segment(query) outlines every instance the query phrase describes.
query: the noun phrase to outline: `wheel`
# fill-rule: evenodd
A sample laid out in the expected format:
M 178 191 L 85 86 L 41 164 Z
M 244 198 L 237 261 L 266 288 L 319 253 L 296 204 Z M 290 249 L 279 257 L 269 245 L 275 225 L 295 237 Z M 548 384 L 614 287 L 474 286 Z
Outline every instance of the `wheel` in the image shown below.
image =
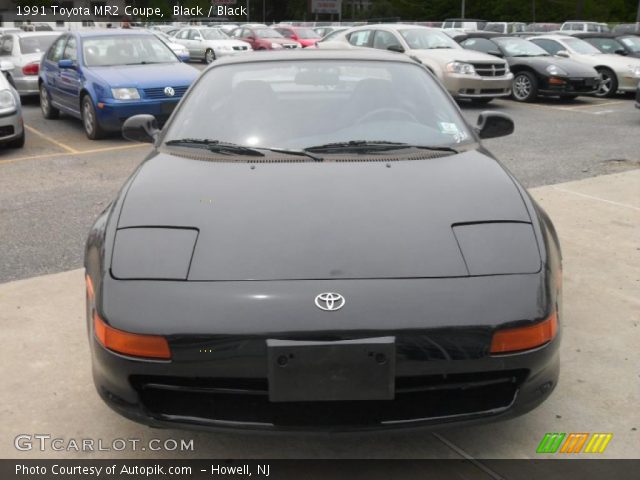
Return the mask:
M 594 95 L 597 97 L 605 98 L 614 96 L 617 92 L 618 86 L 618 81 L 615 73 L 609 69 L 604 67 L 601 67 L 596 69 L 601 76 L 602 80 L 600 86 Z
M 472 98 L 471 100 L 472 104 L 480 106 L 486 105 L 490 103 L 493 99 L 494 98 Z
M 25 141 L 25 134 L 24 129 L 21 135 L 21 136 L 11 141 L 6 144 L 9 148 L 20 148 L 24 147 Z
M 536 99 L 538 92 L 538 83 L 536 77 L 532 74 L 528 72 L 519 72 L 514 77 L 512 87 L 512 97 L 516 100 L 522 102 L 531 102 Z
M 105 133 L 99 124 L 96 113 L 95 108 L 89 95 L 85 95 L 82 99 L 82 120 L 85 132 L 88 138 L 92 140 L 96 140 L 104 137 Z
M 59 110 L 52 106 L 49 94 L 44 84 L 40 84 L 40 104 L 42 113 L 45 119 L 55 119 L 59 117 Z
M 207 49 L 204 56 L 204 63 L 209 64 L 210 64 L 216 59 L 215 52 L 212 50 L 214 49 Z

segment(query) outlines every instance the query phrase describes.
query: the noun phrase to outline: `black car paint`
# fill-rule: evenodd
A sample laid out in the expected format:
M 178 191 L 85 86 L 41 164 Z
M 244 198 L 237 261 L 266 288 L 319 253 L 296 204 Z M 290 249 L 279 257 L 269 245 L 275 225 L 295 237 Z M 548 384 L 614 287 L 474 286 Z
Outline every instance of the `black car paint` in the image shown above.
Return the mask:
M 401 159 L 389 162 L 299 163 L 223 163 L 172 157 L 171 152 L 154 150 L 124 185 L 113 203 L 102 213 L 90 231 L 84 263 L 95 290 L 95 300 L 87 303 L 87 321 L 95 385 L 104 402 L 122 415 L 145 424 L 170 427 L 324 431 L 380 429 L 502 419 L 520 415 L 534 408 L 550 394 L 558 381 L 560 332 L 551 342 L 533 350 L 503 355 L 489 355 L 491 337 L 496 328 L 534 324 L 557 310 L 561 327 L 561 256 L 556 232 L 548 217 L 510 173 L 476 139 L 460 154 L 425 160 Z M 310 255 L 327 244 L 335 253 L 343 231 L 355 236 L 364 251 L 373 245 L 364 233 L 384 234 L 384 229 L 358 231 L 371 221 L 394 224 L 394 207 L 381 204 L 380 199 L 412 199 L 419 203 L 400 202 L 412 212 L 402 221 L 403 235 L 388 231 L 402 246 L 389 239 L 379 253 L 387 257 L 376 271 L 359 259 L 359 274 L 338 267 L 310 264 L 300 272 L 268 266 L 269 259 L 259 259 L 259 238 L 228 238 L 223 247 L 235 251 L 238 261 L 246 254 L 262 263 L 260 280 L 243 274 L 231 280 L 217 278 L 212 258 L 222 259 L 203 243 L 216 224 L 211 219 L 248 215 L 255 222 L 256 203 L 243 200 L 241 193 L 224 188 L 225 176 L 236 181 L 243 177 L 273 197 L 264 199 L 270 215 L 277 215 L 277 204 L 293 215 L 290 204 L 311 194 L 306 216 L 320 216 L 325 225 L 305 247 Z M 266 339 L 330 341 L 389 336 L 396 338 L 396 401 L 270 403 L 266 399 Z M 118 229 L 134 227 L 190 228 L 198 230 L 197 251 L 185 280 L 115 279 L 110 268 Z M 454 226 L 487 223 L 530 225 L 538 248 L 539 269 L 527 272 L 472 275 L 455 246 Z M 127 357 L 105 349 L 94 337 L 92 315 L 94 310 L 112 326 L 127 331 L 167 336 L 173 355 L 169 362 Z M 333 210 L 325 210 L 319 191 L 346 175 L 352 182 L 358 182 L 357 168 L 367 189 L 352 197 L 340 186 L 338 198 L 343 201 L 338 227 L 333 229 Z M 410 226 L 432 220 L 437 231 L 421 252 L 438 257 L 431 266 L 418 262 L 419 268 L 405 261 L 414 247 Z M 344 309 L 325 313 L 314 306 L 314 296 L 325 291 L 338 291 L 348 299 Z M 286 167 L 298 172 L 299 183 L 280 192 L 268 188 L 277 170 L 287 178 Z M 270 218 L 284 235 L 292 228 L 298 242 L 304 233 L 286 217 Z M 393 187 L 409 181 L 414 191 Z M 248 235 L 260 232 L 236 223 Z M 443 189 L 426 175 L 430 168 Z M 217 187 L 206 195 L 207 180 Z M 440 401 L 429 404 L 424 392 Z M 392 191 L 375 192 L 386 183 Z M 383 61 L 409 61 L 382 56 Z M 388 259 L 397 256 L 401 269 Z M 396 269 L 384 279 L 386 267 Z M 295 215 L 295 222 L 304 221 L 305 215 Z M 359 213 L 350 219 L 349 207 Z M 403 252 L 405 240 L 413 248 Z M 424 179 L 419 189 L 414 177 Z M 282 249 L 300 247 L 293 242 Z M 316 267 L 320 275 L 308 275 Z M 355 62 L 362 54 L 352 53 Z
M 508 56 L 495 40 L 501 38 L 513 38 L 492 34 L 481 33 L 477 34 L 472 33 L 454 38 L 465 48 L 469 48 L 462 44 L 466 39 L 477 38 L 483 38 L 493 42 L 501 57 L 507 61 L 513 74 L 525 71 L 535 75 L 538 82 L 538 94 L 545 96 L 565 96 L 586 95 L 595 93 L 599 84 L 599 77 L 596 71 L 570 59 L 561 58 L 549 55 L 537 57 L 520 57 Z M 555 65 L 566 71 L 568 75 L 552 75 L 545 69 L 551 65 Z M 548 82 L 552 77 L 561 78 L 567 82 L 563 85 L 553 85 Z
M 638 35 L 628 34 L 600 33 L 579 33 L 572 36 L 582 39 L 586 41 L 603 53 L 617 53 L 615 52 L 609 52 L 602 49 L 592 40 L 597 39 L 609 39 L 616 40 L 619 45 L 622 52 L 617 54 L 636 58 L 640 58 L 640 52 L 634 51 L 630 48 L 621 40 L 628 37 L 639 38 Z

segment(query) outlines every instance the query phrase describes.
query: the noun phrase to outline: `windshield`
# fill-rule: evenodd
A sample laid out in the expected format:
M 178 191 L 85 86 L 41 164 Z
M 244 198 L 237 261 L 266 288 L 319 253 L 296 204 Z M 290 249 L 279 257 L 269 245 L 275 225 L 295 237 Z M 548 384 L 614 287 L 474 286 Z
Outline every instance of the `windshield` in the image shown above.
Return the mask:
M 599 49 L 602 53 L 615 53 L 616 51 L 623 50 L 624 52 L 624 48 L 617 40 L 608 38 L 591 38 L 586 41 Z
M 640 52 L 640 38 L 636 37 L 625 37 L 620 39 L 620 43 L 621 42 L 628 48 L 633 52 L 638 53 L 636 52 Z
M 400 33 L 411 49 L 427 49 L 450 48 L 456 49 L 461 48 L 456 42 L 443 32 L 437 30 L 421 29 L 408 29 L 404 30 L 401 30 Z
M 325 41 L 330 40 L 335 38 L 341 33 L 345 31 L 347 29 L 338 29 L 328 33 L 325 37 L 323 37 L 321 41 Z
M 225 34 L 225 33 L 218 29 L 215 29 L 211 28 L 213 29 L 200 30 L 200 33 L 204 39 L 209 40 L 221 40 L 230 38 Z
M 295 30 L 295 32 L 298 37 L 302 39 L 313 39 L 320 38 L 317 32 L 309 28 L 299 28 Z
M 471 134 L 448 96 L 425 70 L 417 64 L 393 62 L 338 60 L 329 61 L 300 60 L 246 63 L 239 65 L 226 65 L 211 69 L 204 74 L 181 104 L 168 127 L 164 143 L 184 139 L 207 139 L 255 148 L 301 149 L 338 142 L 394 142 L 432 146 L 450 146 L 473 140 Z
M 152 35 L 119 35 L 88 38 L 83 40 L 83 53 L 85 64 L 89 66 L 107 66 L 161 63 L 179 63 L 178 59 L 168 46 L 156 37 Z
M 38 53 L 44 53 L 49 47 L 58 37 L 55 35 L 44 35 L 40 36 L 36 36 L 20 37 L 19 40 L 20 46 L 20 50 L 22 54 Z
M 280 33 L 275 30 L 271 28 L 261 28 L 257 29 L 254 29 L 253 32 L 257 38 L 285 38 Z
M 516 38 L 510 38 L 508 39 L 495 39 L 494 41 L 500 45 L 505 52 L 507 56 L 536 56 L 549 55 L 544 49 L 527 40 Z
M 583 40 L 575 38 L 571 38 L 569 39 L 565 39 L 564 41 L 568 47 L 572 49 L 575 52 L 579 54 L 597 54 L 601 53 L 599 50 L 587 42 Z
M 507 33 L 507 24 L 498 22 L 496 23 L 490 22 L 485 26 L 484 31 L 487 31 L 501 33 Z

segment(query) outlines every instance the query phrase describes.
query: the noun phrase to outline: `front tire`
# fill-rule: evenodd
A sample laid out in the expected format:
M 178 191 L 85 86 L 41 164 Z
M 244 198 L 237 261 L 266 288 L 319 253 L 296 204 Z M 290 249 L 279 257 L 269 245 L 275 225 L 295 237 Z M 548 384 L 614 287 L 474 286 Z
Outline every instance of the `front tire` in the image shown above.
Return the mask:
M 216 56 L 214 50 L 210 48 L 206 50 L 203 60 L 205 64 L 211 64 L 214 60 L 215 62 Z
M 40 84 L 40 104 L 42 113 L 45 119 L 55 119 L 59 117 L 59 110 L 52 106 L 50 97 L 48 92 L 44 84 Z
M 602 77 L 602 81 L 599 88 L 595 94 L 596 97 L 603 98 L 608 98 L 612 97 L 617 94 L 618 86 L 618 82 L 616 74 L 611 70 L 607 68 L 603 67 L 596 69 Z
M 86 94 L 82 99 L 81 107 L 82 115 L 82 120 L 85 132 L 88 138 L 92 140 L 97 140 L 102 138 L 105 136 L 105 132 L 101 127 L 97 118 L 96 111 L 90 96 Z
M 535 76 L 528 72 L 519 72 L 514 77 L 512 85 L 512 96 L 516 101 L 523 102 L 532 102 L 537 98 L 538 92 L 538 82 Z

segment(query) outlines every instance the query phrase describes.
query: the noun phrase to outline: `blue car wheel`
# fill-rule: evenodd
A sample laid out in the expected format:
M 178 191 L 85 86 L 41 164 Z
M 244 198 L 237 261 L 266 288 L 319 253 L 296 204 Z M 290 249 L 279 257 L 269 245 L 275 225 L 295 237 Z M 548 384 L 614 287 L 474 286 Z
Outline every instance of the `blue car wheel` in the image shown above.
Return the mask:
M 43 82 L 40 86 L 40 104 L 42 113 L 45 119 L 54 119 L 58 118 L 59 114 L 59 110 L 52 106 L 50 96 Z
M 104 137 L 105 133 L 99 123 L 94 105 L 89 95 L 85 95 L 82 100 L 82 121 L 87 137 L 92 140 L 96 140 Z

